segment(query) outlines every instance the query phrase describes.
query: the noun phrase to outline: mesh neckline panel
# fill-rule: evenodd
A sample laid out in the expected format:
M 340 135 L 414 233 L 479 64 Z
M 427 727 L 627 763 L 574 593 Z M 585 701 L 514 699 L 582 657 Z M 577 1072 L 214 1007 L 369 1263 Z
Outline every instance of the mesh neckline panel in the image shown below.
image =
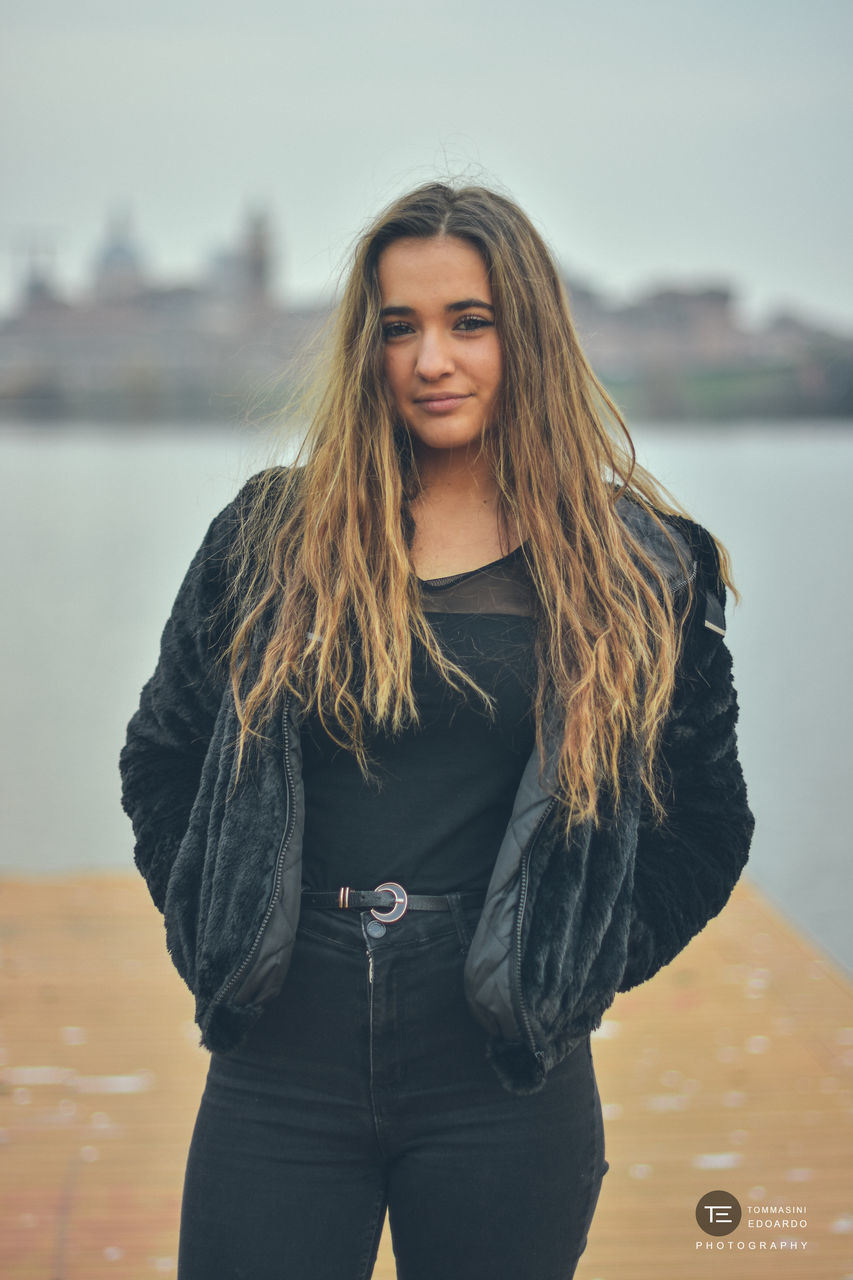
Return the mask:
M 428 613 L 502 614 L 530 617 L 535 615 L 534 598 L 522 548 L 518 547 L 506 556 L 487 565 L 458 574 L 430 580 L 419 580 L 424 611 Z

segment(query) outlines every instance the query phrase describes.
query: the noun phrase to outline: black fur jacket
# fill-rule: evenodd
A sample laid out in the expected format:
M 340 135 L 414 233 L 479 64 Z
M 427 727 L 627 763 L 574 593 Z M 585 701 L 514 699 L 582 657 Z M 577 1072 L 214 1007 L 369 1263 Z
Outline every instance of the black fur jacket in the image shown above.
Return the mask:
M 597 1026 L 616 993 L 642 983 L 672 959 L 726 902 L 746 860 L 753 826 L 736 749 L 737 706 L 728 651 L 723 641 L 725 596 L 713 541 L 702 528 L 686 520 L 669 518 L 674 547 L 639 505 L 622 499 L 616 510 L 664 567 L 675 598 L 689 605 L 674 697 L 661 748 L 667 817 L 654 823 L 643 798 L 636 761 L 626 753 L 620 806 L 601 813 L 599 823 L 578 826 L 568 841 L 549 789 L 549 771 L 533 753 L 522 779 L 465 966 L 465 990 L 473 1014 L 486 1030 L 488 1058 L 507 1090 L 526 1094 L 541 1087 L 548 1071 Z M 299 916 L 304 795 L 301 783 L 299 728 L 294 708 L 288 702 L 277 725 L 235 785 L 236 711 L 217 647 L 228 560 L 242 501 L 240 494 L 214 521 L 188 571 L 163 634 L 159 663 L 144 689 L 121 756 L 124 806 L 134 825 L 136 862 L 165 918 L 167 945 L 177 968 L 194 994 L 203 1044 L 224 1053 L 236 1047 L 285 980 Z

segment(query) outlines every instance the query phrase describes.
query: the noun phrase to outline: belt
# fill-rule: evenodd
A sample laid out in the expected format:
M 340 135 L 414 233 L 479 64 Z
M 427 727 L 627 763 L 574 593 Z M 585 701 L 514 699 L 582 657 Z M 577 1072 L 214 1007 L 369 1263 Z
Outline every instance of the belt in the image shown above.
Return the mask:
M 302 890 L 302 905 L 313 908 L 368 909 L 375 918 L 386 923 L 400 919 L 409 909 L 427 911 L 449 911 L 451 907 L 450 898 L 456 899 L 462 907 L 482 907 L 483 895 L 476 892 L 447 895 L 424 895 L 410 894 L 397 882 L 385 882 L 372 891 L 360 890 L 344 887 L 336 891 L 316 891 Z

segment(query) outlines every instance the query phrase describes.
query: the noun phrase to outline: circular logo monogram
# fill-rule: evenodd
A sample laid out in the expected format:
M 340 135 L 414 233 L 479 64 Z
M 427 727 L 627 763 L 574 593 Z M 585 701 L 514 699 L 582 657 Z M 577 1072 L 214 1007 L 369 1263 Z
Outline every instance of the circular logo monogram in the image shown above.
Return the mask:
M 742 1212 L 739 1202 L 731 1193 L 721 1190 L 715 1190 L 703 1195 L 696 1207 L 696 1219 L 699 1226 L 706 1234 L 719 1237 L 727 1235 L 736 1229 L 741 1220 Z

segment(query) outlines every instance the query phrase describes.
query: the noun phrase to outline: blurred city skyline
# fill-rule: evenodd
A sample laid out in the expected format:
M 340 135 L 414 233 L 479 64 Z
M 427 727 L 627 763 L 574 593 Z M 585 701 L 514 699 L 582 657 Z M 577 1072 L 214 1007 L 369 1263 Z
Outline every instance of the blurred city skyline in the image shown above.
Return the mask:
M 433 176 L 459 175 L 507 190 L 533 216 L 568 274 L 621 301 L 663 284 L 733 283 L 750 318 L 792 309 L 814 323 L 853 333 L 853 279 L 848 242 L 853 216 L 853 180 L 850 174 L 852 6 L 844 0 L 718 0 L 712 7 L 703 0 L 603 0 L 598 6 L 544 0 L 533 10 L 472 0 L 463 9 L 441 0 L 418 12 L 380 0 L 353 7 L 329 0 L 296 11 L 261 0 L 234 9 L 218 0 L 151 0 L 139 8 L 85 0 L 70 9 L 53 0 L 6 0 L 0 68 L 0 178 L 4 191 L 0 238 L 0 314 L 11 310 L 33 251 L 52 262 L 58 287 L 75 297 L 86 282 L 108 212 L 127 208 L 154 276 L 177 281 L 197 276 L 200 255 L 213 250 L 243 210 L 267 209 L 281 237 L 275 288 L 291 304 L 328 298 L 355 233 L 393 195 Z
M 268 210 L 255 202 L 237 199 L 229 224 L 208 240 L 199 242 L 193 259 L 168 268 L 168 256 L 154 245 L 128 203 L 117 204 L 104 212 L 89 253 L 75 273 L 62 270 L 62 255 L 52 247 L 49 237 L 22 237 L 15 251 L 19 264 L 13 289 L 0 293 L 0 321 L 14 316 L 31 303 L 34 293 L 42 293 L 72 307 L 103 300 L 112 293 L 112 301 L 146 289 L 181 290 L 205 287 L 227 298 L 235 291 L 243 257 L 253 236 L 256 250 L 263 241 L 262 260 L 255 267 L 263 273 L 263 293 L 269 302 L 291 309 L 324 308 L 334 303 L 332 288 L 298 291 L 289 288 L 282 259 L 283 230 Z M 801 298 L 768 306 L 760 312 L 750 312 L 745 291 L 733 272 L 664 271 L 617 291 L 588 271 L 575 271 L 555 253 L 556 263 L 573 295 L 590 293 L 617 310 L 662 292 L 674 290 L 695 293 L 724 289 L 737 303 L 747 328 L 759 328 L 781 317 L 796 316 L 828 331 L 853 338 L 853 310 L 847 326 L 841 319 L 817 315 Z
M 127 202 L 106 210 L 89 254 L 73 274 L 62 269 L 61 254 L 52 247 L 49 237 L 22 237 L 15 251 L 19 264 L 12 290 L 0 291 L 0 322 L 14 317 L 31 305 L 34 295 L 44 295 L 70 307 L 121 300 L 147 290 L 178 292 L 203 288 L 231 302 L 244 286 L 240 280 L 249 241 L 263 242 L 262 261 L 254 265 L 263 273 L 262 292 L 268 303 L 299 311 L 328 308 L 335 300 L 332 288 L 301 291 L 289 290 L 281 257 L 282 231 L 266 208 L 247 200 L 237 201 L 230 223 L 208 241 L 198 244 L 194 259 L 168 269 L 166 255 L 156 250 Z M 732 272 L 664 271 L 617 291 L 589 272 L 576 272 L 555 253 L 556 261 L 575 305 L 579 296 L 593 295 L 604 305 L 618 311 L 669 291 L 691 294 L 724 291 L 738 308 L 739 320 L 751 331 L 794 318 L 817 329 L 843 337 L 853 338 L 853 307 L 849 320 L 819 314 L 801 299 L 794 298 L 751 311 L 746 290 Z
M 140 420 L 234 418 L 262 402 L 295 411 L 289 397 L 331 310 L 322 301 L 298 306 L 284 302 L 275 289 L 276 229 L 264 209 L 253 209 L 233 239 L 202 263 L 194 276 L 175 280 L 159 278 L 139 247 L 127 212 L 109 219 L 88 279 L 76 296 L 62 292 L 50 263 L 34 256 L 13 310 L 0 320 L 0 417 L 63 420 Z M 776 313 L 761 324 L 747 322 L 737 291 L 726 281 L 672 282 L 617 303 L 585 281 L 564 275 L 577 331 L 596 372 L 626 411 L 659 420 L 760 418 L 775 421 L 812 416 L 853 420 L 853 337 L 810 324 L 795 310 Z

